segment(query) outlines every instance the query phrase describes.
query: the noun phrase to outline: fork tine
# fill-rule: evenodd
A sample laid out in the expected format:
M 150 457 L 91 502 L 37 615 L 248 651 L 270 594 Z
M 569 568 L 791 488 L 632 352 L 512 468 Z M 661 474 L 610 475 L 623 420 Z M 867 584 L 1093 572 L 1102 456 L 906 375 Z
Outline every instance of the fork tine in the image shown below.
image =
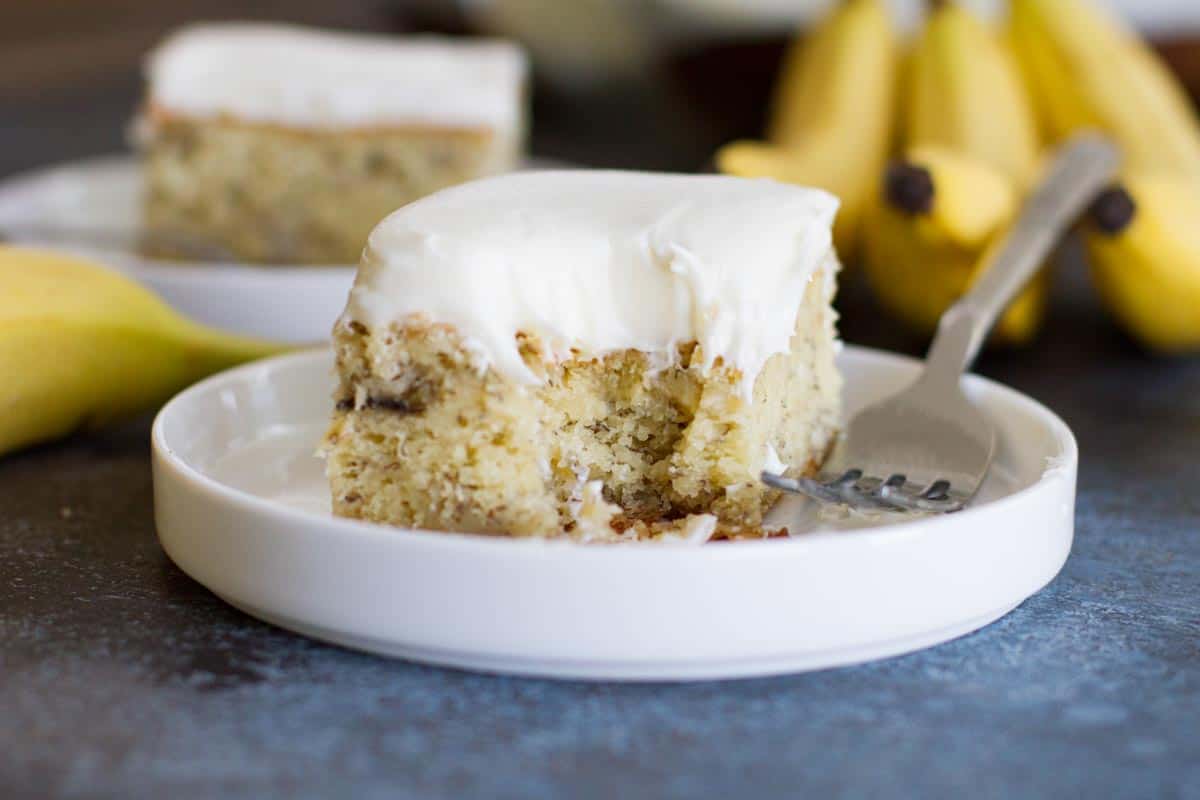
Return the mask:
M 933 499 L 919 498 L 915 501 L 915 509 L 922 511 L 940 513 L 948 513 L 961 510 L 965 505 L 966 499 L 946 495 L 939 499 Z
M 949 481 L 942 479 L 938 479 L 933 482 L 925 491 L 921 493 L 920 498 L 928 500 L 939 500 L 943 499 L 947 496 L 951 485 Z
M 906 510 L 936 513 L 947 513 L 963 509 L 967 498 L 952 495 L 950 482 L 940 478 L 918 494 L 914 492 L 893 491 L 886 494 L 886 500 Z
M 903 493 L 903 488 L 907 482 L 907 476 L 899 472 L 890 476 L 876 488 L 874 494 L 887 505 L 896 510 L 909 510 L 909 506 L 904 503 L 906 499 Z
M 760 477 L 762 481 L 773 488 L 795 494 L 801 494 L 825 503 L 837 504 L 846 502 L 845 498 L 841 492 L 831 488 L 826 484 L 807 478 L 792 479 L 766 471 L 762 471 Z
M 881 510 L 893 512 L 899 512 L 911 510 L 906 504 L 897 502 L 895 498 L 903 496 L 903 487 L 907 480 L 905 475 L 897 473 L 892 475 L 886 480 L 880 480 L 876 478 L 866 478 L 858 486 L 860 495 L 857 499 L 863 505 L 875 510 Z
M 825 485 L 832 489 L 842 488 L 850 486 L 857 483 L 863 477 L 863 471 L 860 469 L 848 469 L 837 479 L 827 482 Z

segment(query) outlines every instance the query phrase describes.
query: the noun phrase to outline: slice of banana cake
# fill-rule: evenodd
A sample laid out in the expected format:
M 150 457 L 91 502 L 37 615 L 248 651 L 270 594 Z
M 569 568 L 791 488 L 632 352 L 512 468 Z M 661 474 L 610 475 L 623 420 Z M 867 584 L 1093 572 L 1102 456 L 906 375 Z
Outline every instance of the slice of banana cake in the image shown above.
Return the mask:
M 144 154 L 144 218 L 154 241 L 199 244 L 242 260 L 271 263 L 356 263 L 368 233 L 383 217 L 405 203 L 447 186 L 514 168 L 519 160 L 524 130 L 526 62 L 517 46 L 499 41 L 340 33 L 275 24 L 194 24 L 170 36 L 147 59 L 147 97 L 139 126 Z
M 607 171 L 546 171 L 487 178 L 439 192 L 391 214 L 371 233 L 348 304 L 334 331 L 339 387 L 326 449 L 334 512 L 347 517 L 445 531 L 606 539 L 664 530 L 664 523 L 703 539 L 715 526 L 755 527 L 778 496 L 757 479 L 764 468 L 797 475 L 814 473 L 836 436 L 840 405 L 835 315 L 831 307 L 837 262 L 830 238 L 837 201 L 825 192 L 765 180 Z

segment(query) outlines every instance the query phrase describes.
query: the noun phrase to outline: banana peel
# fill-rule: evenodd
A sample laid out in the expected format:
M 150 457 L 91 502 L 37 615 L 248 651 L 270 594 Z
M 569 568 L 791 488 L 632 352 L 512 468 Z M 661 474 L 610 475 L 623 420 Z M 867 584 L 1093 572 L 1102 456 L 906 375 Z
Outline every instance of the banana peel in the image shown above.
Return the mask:
M 765 177 L 825 189 L 839 198 L 841 205 L 834 228 L 835 245 L 844 264 L 854 262 L 865 208 L 872 202 L 879 172 L 883 169 L 891 143 L 893 110 L 898 70 L 898 40 L 885 0 L 843 0 L 807 37 L 797 39 L 786 54 L 769 113 L 766 141 L 738 141 L 721 148 L 714 158 L 720 172 L 743 177 Z
M 874 206 L 866 222 L 863 257 L 864 271 L 882 307 L 920 334 L 932 335 L 943 312 L 968 290 L 986 266 L 992 250 L 1015 219 L 1021 197 L 1013 180 L 984 161 L 934 146 L 911 150 L 903 161 L 889 170 L 883 200 Z M 1044 315 L 1049 282 L 1044 269 L 1004 312 L 993 334 L 993 342 L 1022 346 L 1035 336 Z
M 873 184 L 879 169 L 866 161 L 846 163 L 843 157 L 844 143 L 838 142 L 834 136 L 815 136 L 805 147 L 787 148 L 763 142 L 745 140 L 731 143 L 721 148 L 715 156 L 717 169 L 724 174 L 750 178 L 766 178 L 823 189 L 838 197 L 840 204 L 833 228 L 834 243 L 841 259 L 846 263 L 855 257 L 868 194 L 861 187 Z
M 1123 328 L 1146 348 L 1164 354 L 1200 352 L 1200 183 L 1189 179 L 1144 173 L 1125 174 L 1120 185 L 1102 194 L 1081 226 L 1093 280 L 1107 308 Z
M 1182 85 L 1150 47 L 1111 13 L 1090 0 L 1013 0 L 1011 6 L 1010 35 L 1045 129 L 1056 142 L 1082 130 L 1102 130 L 1122 148 L 1126 166 L 1139 172 L 1154 172 L 1200 180 L 1200 120 Z
M 151 292 L 110 270 L 75 257 L 25 248 L 0 246 L 0 369 L 0 455 L 78 431 L 89 431 L 157 406 L 188 384 L 224 368 L 283 351 L 284 345 L 226 334 L 198 325 L 176 314 Z
M 1039 134 L 1033 103 L 1022 81 L 1021 70 L 1005 39 L 971 11 L 956 2 L 940 2 L 933 7 L 911 51 L 905 83 L 905 107 L 901 129 L 904 147 L 935 146 L 958 151 L 988 163 L 1016 180 L 1024 192 L 1035 180 L 1040 152 Z
M 887 138 L 895 90 L 898 38 L 885 0 L 842 0 L 805 36 L 796 38 L 785 54 L 768 113 L 767 140 L 780 146 L 803 146 L 816 131 L 837 129 L 860 142 L 868 141 L 878 148 L 877 137 Z

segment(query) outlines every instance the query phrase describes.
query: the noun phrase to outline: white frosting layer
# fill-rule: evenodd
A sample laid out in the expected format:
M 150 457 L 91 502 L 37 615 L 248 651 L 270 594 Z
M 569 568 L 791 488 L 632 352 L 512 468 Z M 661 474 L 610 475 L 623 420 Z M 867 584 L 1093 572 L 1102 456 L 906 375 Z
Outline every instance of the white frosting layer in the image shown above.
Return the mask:
M 301 127 L 337 128 L 420 123 L 451 126 L 486 126 L 502 130 L 517 129 L 521 123 L 526 65 L 522 50 L 507 42 L 482 40 L 455 40 L 433 37 L 402 37 L 326 32 L 285 25 L 230 23 L 192 25 L 174 34 L 149 55 L 146 66 L 151 104 L 168 111 L 201 117 L 228 115 L 247 121 Z
M 513 174 L 480 180 L 444 190 L 394 212 L 372 231 L 343 319 L 378 327 L 416 315 L 457 328 L 485 366 L 524 383 L 539 381 L 519 356 L 516 332 L 534 333 L 549 344 L 551 358 L 568 358 L 572 349 L 591 356 L 628 348 L 672 355 L 678 342 L 698 341 L 709 366 L 718 357 L 740 369 L 749 388 L 768 357 L 787 350 L 801 299 L 810 280 L 834 265 L 830 232 L 838 201 L 826 192 L 760 179 L 603 171 L 548 171 Z

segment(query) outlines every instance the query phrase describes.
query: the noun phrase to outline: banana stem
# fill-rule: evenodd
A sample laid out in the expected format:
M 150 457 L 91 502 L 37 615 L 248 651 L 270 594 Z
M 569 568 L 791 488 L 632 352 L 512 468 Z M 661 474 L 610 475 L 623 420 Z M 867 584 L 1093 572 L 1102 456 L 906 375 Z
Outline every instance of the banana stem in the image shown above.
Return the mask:
M 1125 187 L 1118 184 L 1109 188 L 1099 195 L 1089 210 L 1089 215 L 1092 221 L 1101 232 L 1109 236 L 1117 236 L 1129 227 L 1137 213 L 1137 205 Z
M 917 215 L 931 213 L 936 190 L 932 175 L 927 168 L 907 162 L 901 161 L 890 165 L 886 173 L 884 183 L 884 198 L 889 205 L 907 215 Z
M 296 349 L 296 345 L 231 334 L 189 322 L 181 333 L 185 361 L 184 372 L 194 381 L 234 366 Z

